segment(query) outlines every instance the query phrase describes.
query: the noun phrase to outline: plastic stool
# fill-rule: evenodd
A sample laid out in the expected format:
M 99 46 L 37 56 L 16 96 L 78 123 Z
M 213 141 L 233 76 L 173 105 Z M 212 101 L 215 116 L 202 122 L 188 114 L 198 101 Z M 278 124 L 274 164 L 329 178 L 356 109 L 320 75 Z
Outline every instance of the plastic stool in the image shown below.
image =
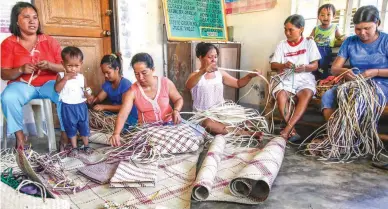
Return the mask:
M 33 99 L 27 104 L 31 105 L 33 111 L 38 137 L 42 138 L 44 136 L 43 131 L 42 122 L 43 122 L 42 118 L 43 114 L 44 114 L 46 121 L 47 129 L 47 133 L 49 152 L 55 151 L 57 150 L 56 143 L 55 132 L 53 120 L 52 109 L 51 100 L 49 99 Z M 7 146 L 6 121 L 4 116 L 3 119 L 3 134 L 4 142 L 3 149 L 7 147 L 6 144 Z

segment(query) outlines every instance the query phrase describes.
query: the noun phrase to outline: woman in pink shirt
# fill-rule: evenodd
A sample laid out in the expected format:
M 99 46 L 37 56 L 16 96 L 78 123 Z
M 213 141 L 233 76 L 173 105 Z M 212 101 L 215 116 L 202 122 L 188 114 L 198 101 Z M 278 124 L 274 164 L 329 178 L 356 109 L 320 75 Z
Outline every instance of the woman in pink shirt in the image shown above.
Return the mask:
M 183 99 L 172 82 L 167 77 L 158 77 L 153 75 L 155 70 L 152 57 L 146 53 L 138 53 L 132 58 L 131 65 L 133 68 L 137 82 L 133 84 L 130 90 L 123 94 L 123 102 L 116 121 L 113 134 L 110 139 L 111 146 L 120 146 L 120 134 L 126 120 L 131 110 L 133 105 L 135 105 L 138 111 L 138 123 L 141 124 L 151 123 L 168 124 L 177 124 L 181 122 L 180 111 L 183 105 Z M 174 105 L 174 109 L 170 105 L 170 100 Z

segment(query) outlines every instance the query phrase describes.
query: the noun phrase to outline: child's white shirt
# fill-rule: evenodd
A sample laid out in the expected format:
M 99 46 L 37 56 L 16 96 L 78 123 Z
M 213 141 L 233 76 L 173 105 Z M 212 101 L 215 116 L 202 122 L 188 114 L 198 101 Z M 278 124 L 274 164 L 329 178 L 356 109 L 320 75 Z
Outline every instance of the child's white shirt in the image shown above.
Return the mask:
M 67 81 L 65 85 L 59 95 L 59 99 L 63 102 L 67 104 L 78 104 L 82 103 L 86 101 L 86 99 L 84 95 L 84 77 L 83 75 L 78 73 L 75 79 L 71 79 Z M 60 77 L 63 78 L 64 76 L 64 72 L 59 72 Z

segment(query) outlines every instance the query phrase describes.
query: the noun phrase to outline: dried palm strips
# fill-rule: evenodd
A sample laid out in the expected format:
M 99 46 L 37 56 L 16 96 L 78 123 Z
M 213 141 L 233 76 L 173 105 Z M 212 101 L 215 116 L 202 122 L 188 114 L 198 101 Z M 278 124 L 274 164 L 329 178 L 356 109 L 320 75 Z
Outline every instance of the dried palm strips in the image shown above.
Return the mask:
M 89 124 L 91 129 L 102 133 L 113 133 L 114 129 L 114 125 L 117 118 L 117 115 L 107 115 L 103 112 L 99 111 L 89 110 Z
M 332 115 L 326 124 L 321 127 L 312 134 L 316 136 L 314 140 L 306 148 L 311 154 L 323 156 L 321 159 L 326 160 L 332 159 L 344 162 L 351 160 L 349 159 L 371 155 L 374 160 L 383 148 L 383 144 L 378 135 L 377 128 L 378 122 L 386 104 L 386 99 L 380 87 L 373 81 L 369 79 L 364 79 L 361 75 L 357 75 L 355 81 L 350 81 L 338 86 L 337 95 L 338 109 Z
M 90 110 L 89 108 L 89 123 L 91 130 L 96 131 L 96 132 L 110 135 L 113 134 L 116 121 L 117 117 L 117 115 L 108 115 L 104 113 L 105 112 Z M 122 140 L 127 141 L 128 141 L 140 131 L 142 130 L 142 128 L 137 126 L 132 126 L 131 129 L 124 129 L 121 134 L 121 136 Z
M 250 108 L 243 107 L 231 101 L 224 101 L 226 102 L 214 106 L 206 110 L 194 112 L 187 112 L 187 114 L 194 114 L 188 121 L 194 124 L 201 124 L 204 120 L 209 119 L 226 125 L 227 129 L 230 132 L 225 136 L 227 139 L 227 143 L 229 143 L 240 146 L 245 145 L 249 146 L 258 143 L 257 139 L 252 135 L 242 135 L 239 133 L 245 132 L 249 132 L 253 133 L 258 132 L 262 132 L 265 134 L 269 134 L 270 132 L 266 119 L 260 114 L 258 110 Z
M 25 155 L 23 150 L 18 150 L 17 153 L 16 159 L 21 170 L 27 174 L 31 178 L 36 181 L 38 180 L 36 173 L 44 173 L 48 175 L 53 182 L 53 190 L 71 190 L 75 193 L 79 189 L 85 186 L 74 182 L 73 180 L 69 178 L 65 172 L 60 159 L 59 154 L 52 155 L 48 154 L 39 154 L 33 150 L 29 150 L 28 156 Z

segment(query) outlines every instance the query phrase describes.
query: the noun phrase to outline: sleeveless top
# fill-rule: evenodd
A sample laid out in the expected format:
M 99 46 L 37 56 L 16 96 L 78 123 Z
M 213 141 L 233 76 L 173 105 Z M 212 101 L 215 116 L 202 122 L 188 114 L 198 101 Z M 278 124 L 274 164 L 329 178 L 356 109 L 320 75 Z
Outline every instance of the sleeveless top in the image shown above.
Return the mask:
M 82 103 L 86 101 L 86 99 L 84 95 L 84 77 L 83 75 L 78 73 L 75 79 L 71 79 L 67 81 L 62 90 L 59 94 L 59 99 L 63 102 L 67 104 L 78 104 Z M 64 76 L 64 72 L 59 72 L 60 77 L 63 78 Z
M 329 28 L 325 29 L 323 29 L 319 26 L 316 26 L 315 29 L 315 34 L 314 39 L 318 47 L 319 46 L 330 47 L 334 47 L 335 43 L 335 33 L 338 28 L 339 27 L 335 24 L 332 24 Z
M 157 91 L 156 95 L 154 99 L 149 98 L 144 92 L 140 84 L 137 81 L 131 88 L 135 94 L 135 99 L 134 103 L 138 111 L 138 122 L 139 124 L 159 122 L 164 123 L 172 121 L 172 108 L 169 103 L 170 103 L 169 94 L 168 83 L 168 79 L 164 77 L 158 77 L 158 84 Z
M 191 90 L 192 97 L 193 101 L 193 108 L 195 111 L 199 111 L 206 110 L 215 105 L 217 105 L 225 101 L 223 95 L 224 91 L 223 80 L 222 75 L 220 71 L 215 71 L 215 78 L 211 79 L 206 79 L 204 74 L 199 81 Z

